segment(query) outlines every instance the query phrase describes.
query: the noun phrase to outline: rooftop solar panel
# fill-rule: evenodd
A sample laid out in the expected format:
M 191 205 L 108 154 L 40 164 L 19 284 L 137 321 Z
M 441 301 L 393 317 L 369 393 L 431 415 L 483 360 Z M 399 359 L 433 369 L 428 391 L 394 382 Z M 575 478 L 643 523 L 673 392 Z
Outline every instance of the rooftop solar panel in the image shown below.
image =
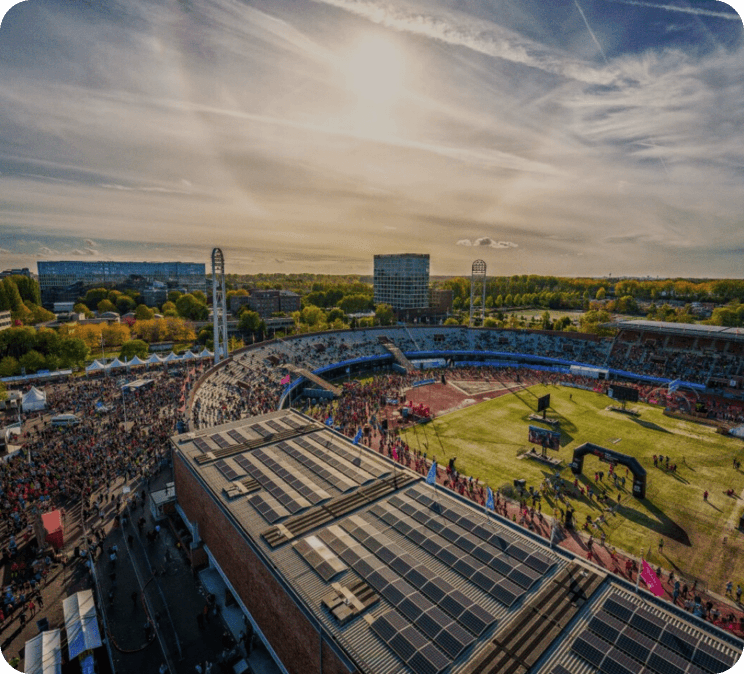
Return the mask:
M 720 651 L 712 646 L 703 641 L 700 641 L 692 659 L 693 663 L 701 667 L 714 674 L 725 671 L 731 667 L 735 662 L 736 658 Z
M 232 481 L 236 479 L 239 475 L 225 460 L 218 460 L 214 465 L 220 472 L 228 481 Z
M 627 622 L 635 611 L 636 605 L 617 594 L 613 594 L 605 602 L 603 606 L 605 610 L 621 620 Z
M 235 429 L 227 430 L 227 434 L 238 444 L 242 444 L 248 441 L 248 438 L 242 435 L 239 431 Z
M 605 674 L 639 674 L 638 665 L 634 661 L 622 652 L 612 647 L 608 652 L 599 670 Z
M 590 630 L 612 644 L 614 644 L 625 626 L 623 623 L 604 611 L 600 611 L 591 619 L 588 626 Z
M 648 660 L 648 665 L 660 674 L 684 674 L 687 668 L 688 661 L 660 644 L 657 644 L 650 656 Z
M 607 649 L 606 644 L 588 632 L 578 637 L 570 649 L 580 657 L 594 666 L 598 668 L 601 664 Z
M 202 437 L 196 437 L 193 442 L 196 447 L 203 453 L 209 452 L 213 450 L 205 441 Z
M 657 640 L 661 634 L 665 624 L 663 620 L 641 607 L 639 607 L 629 621 L 630 625 L 653 640 Z
M 444 656 L 437 648 L 429 643 L 414 655 L 408 663 L 409 668 L 416 674 L 438 674 L 448 667 L 451 661 Z
M 435 645 L 454 660 L 475 640 L 473 636 L 457 624 L 452 623 L 447 629 L 443 630 L 435 640 Z
M 216 443 L 220 449 L 228 447 L 232 444 L 218 432 L 209 436 L 211 440 Z
M 687 659 L 692 659 L 694 651 L 699 641 L 697 637 L 687 633 L 671 624 L 668 624 L 658 641 Z
M 654 645 L 653 641 L 642 634 L 631 628 L 626 628 L 622 634 L 616 639 L 616 646 L 626 652 L 641 663 L 645 663 Z
M 254 494 L 248 498 L 248 502 L 260 513 L 270 525 L 290 515 L 289 511 L 276 501 L 263 494 Z

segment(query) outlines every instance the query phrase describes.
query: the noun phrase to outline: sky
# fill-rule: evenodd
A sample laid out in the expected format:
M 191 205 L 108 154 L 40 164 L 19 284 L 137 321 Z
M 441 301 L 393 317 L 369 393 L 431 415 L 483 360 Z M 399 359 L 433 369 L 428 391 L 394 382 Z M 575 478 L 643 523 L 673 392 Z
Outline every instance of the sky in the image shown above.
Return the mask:
M 733 6 L 717 0 L 151 0 L 26 0 L 9 9 L 0 26 L 0 269 L 27 265 L 35 273 L 37 260 L 183 260 L 209 263 L 212 247 L 223 249 L 227 273 L 291 272 L 371 274 L 374 253 L 430 253 L 433 275 L 469 275 L 474 259 L 485 260 L 488 275 L 744 277 L 744 46 L 742 21 Z

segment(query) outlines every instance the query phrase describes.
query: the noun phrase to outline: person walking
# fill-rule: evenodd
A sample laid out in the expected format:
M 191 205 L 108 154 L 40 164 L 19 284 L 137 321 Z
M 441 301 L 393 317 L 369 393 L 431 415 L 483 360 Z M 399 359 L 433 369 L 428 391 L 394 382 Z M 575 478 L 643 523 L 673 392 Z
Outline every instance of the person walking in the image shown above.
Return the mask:
M 726 585 L 726 589 L 725 596 L 733 596 L 733 584 L 731 580 L 729 580 Z
M 658 549 L 659 553 L 662 553 L 663 552 L 664 542 L 663 538 L 660 538 L 659 541 L 658 545 Z
M 737 584 L 736 597 L 736 599 L 737 603 L 741 603 L 742 589 L 741 584 Z

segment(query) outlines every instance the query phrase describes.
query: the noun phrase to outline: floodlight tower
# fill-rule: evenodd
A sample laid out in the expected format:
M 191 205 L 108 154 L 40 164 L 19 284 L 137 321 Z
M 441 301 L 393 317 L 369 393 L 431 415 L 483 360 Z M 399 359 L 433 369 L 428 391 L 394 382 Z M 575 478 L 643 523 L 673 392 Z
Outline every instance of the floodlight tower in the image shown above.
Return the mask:
M 227 319 L 225 283 L 224 257 L 220 248 L 214 248 L 211 255 L 212 263 L 213 290 L 212 294 L 213 308 L 214 364 L 218 363 L 221 358 L 226 358 L 228 354 Z
M 474 309 L 474 299 L 477 291 L 478 295 L 482 295 L 480 311 L 481 323 L 483 323 L 485 316 L 486 282 L 486 262 L 482 260 L 477 260 L 472 263 L 471 282 L 470 313 L 469 326 L 473 327 Z

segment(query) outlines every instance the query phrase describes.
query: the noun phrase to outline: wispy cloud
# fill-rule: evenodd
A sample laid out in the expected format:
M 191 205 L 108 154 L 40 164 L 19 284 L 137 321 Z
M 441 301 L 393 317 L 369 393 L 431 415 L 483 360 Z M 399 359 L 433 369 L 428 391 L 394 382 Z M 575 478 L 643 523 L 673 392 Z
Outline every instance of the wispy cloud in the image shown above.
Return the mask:
M 519 248 L 518 244 L 508 241 L 498 241 L 494 240 L 489 237 L 481 237 L 472 241 L 468 239 L 457 240 L 456 245 L 470 247 L 487 247 L 499 249 L 508 249 Z
M 651 3 L 640 0 L 605 0 L 605 1 L 614 3 L 669 11 L 723 19 L 742 22 L 742 18 L 736 14 L 706 9 L 698 7 Z

